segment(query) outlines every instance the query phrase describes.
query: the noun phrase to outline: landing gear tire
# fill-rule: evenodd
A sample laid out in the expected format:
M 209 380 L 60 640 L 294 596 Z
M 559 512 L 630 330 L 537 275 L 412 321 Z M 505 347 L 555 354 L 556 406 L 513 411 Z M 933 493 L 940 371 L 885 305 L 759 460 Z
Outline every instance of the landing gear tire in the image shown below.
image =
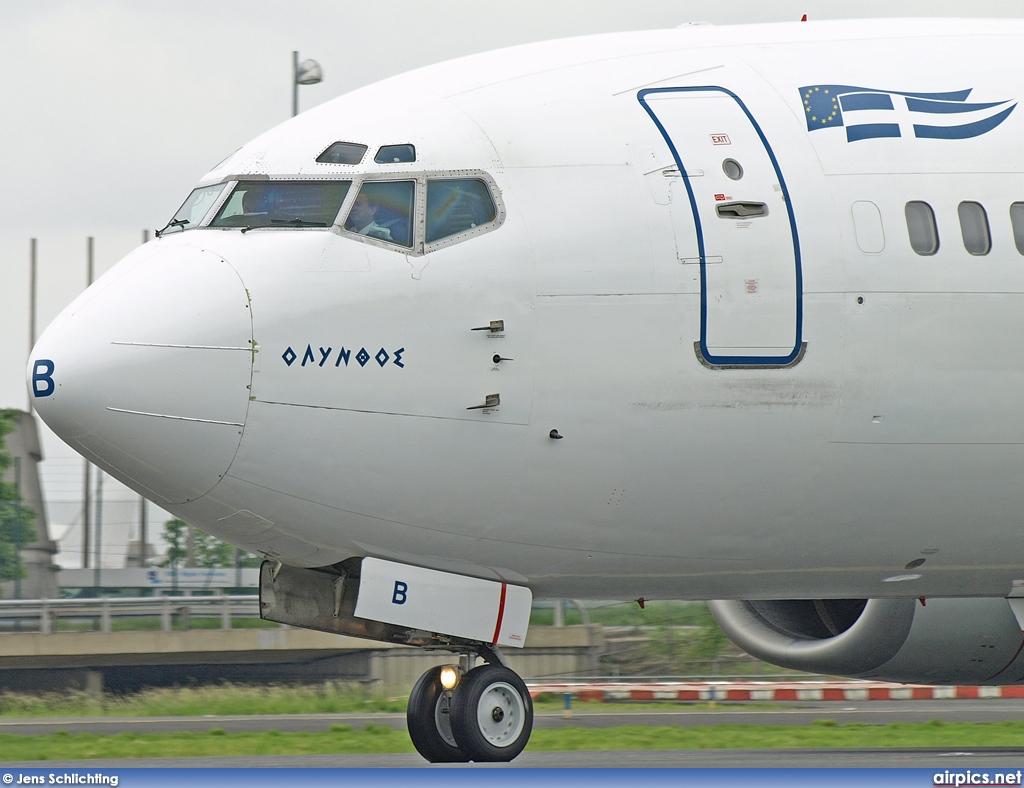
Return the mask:
M 500 665 L 487 664 L 476 668 L 465 674 L 456 689 L 451 710 L 451 731 L 460 751 L 474 762 L 507 762 L 515 758 L 525 747 L 532 731 L 533 717 L 532 700 L 524 682 L 516 673 Z
M 453 691 L 445 690 L 440 681 L 441 667 L 434 667 L 422 675 L 411 692 L 407 709 L 407 726 L 410 737 L 416 749 L 424 758 L 433 763 L 452 763 L 469 761 L 469 756 L 461 750 L 452 734 L 451 722 L 451 706 Z

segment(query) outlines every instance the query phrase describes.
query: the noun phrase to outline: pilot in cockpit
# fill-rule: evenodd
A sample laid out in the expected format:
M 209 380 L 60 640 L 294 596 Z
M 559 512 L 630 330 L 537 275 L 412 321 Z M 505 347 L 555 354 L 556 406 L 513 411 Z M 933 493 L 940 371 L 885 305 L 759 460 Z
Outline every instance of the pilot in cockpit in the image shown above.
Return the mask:
M 242 213 L 254 224 L 262 226 L 268 223 L 269 216 L 274 205 L 274 200 L 270 190 L 264 189 L 250 188 L 242 194 Z
M 353 232 L 387 241 L 392 241 L 390 229 L 375 222 L 378 205 L 368 200 L 364 194 L 360 194 L 350 211 L 345 225 L 345 229 Z

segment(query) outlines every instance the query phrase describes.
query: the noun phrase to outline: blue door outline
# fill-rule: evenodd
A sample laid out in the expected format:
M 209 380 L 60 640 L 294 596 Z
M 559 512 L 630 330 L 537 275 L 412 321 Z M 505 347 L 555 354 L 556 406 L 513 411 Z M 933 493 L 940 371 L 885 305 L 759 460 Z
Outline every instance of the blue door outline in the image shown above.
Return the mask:
M 701 362 L 712 368 L 785 368 L 794 366 L 802 359 L 806 346 L 802 339 L 802 265 L 799 238 L 790 194 L 773 150 L 759 125 L 741 99 L 733 92 L 722 86 L 705 86 L 653 88 L 640 90 L 637 95 L 638 100 L 660 132 L 668 146 L 685 185 L 695 225 L 698 248 L 701 288 L 701 317 L 700 338 L 696 348 Z M 792 236 L 795 270 L 795 336 L 792 350 L 785 356 L 732 356 L 711 354 L 707 344 L 708 305 L 707 300 L 707 262 L 701 221 L 696 200 L 689 176 L 679 153 L 668 132 L 645 98 L 653 94 L 690 93 L 696 92 L 720 92 L 732 98 L 746 116 L 762 143 L 778 179 L 787 211 Z

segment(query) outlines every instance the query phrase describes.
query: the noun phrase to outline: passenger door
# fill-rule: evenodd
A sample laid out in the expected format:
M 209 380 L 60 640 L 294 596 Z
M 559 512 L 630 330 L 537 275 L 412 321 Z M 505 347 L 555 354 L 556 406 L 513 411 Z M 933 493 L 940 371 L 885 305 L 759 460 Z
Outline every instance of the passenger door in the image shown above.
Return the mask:
M 701 299 L 701 329 L 696 348 L 698 356 L 708 366 L 724 368 L 779 367 L 797 363 L 802 351 L 802 288 L 800 250 L 796 223 L 783 176 L 768 139 L 739 97 L 722 87 L 708 86 L 661 88 L 640 91 L 637 97 L 663 136 L 680 171 L 696 229 L 696 248 L 678 249 L 680 260 L 693 259 L 700 265 Z

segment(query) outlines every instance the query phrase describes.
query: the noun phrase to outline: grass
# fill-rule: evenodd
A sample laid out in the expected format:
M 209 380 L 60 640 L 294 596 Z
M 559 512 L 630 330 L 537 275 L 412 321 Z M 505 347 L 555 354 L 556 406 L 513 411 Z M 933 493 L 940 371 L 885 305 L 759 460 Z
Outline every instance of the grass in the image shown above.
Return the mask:
M 407 693 L 384 698 L 355 683 L 328 683 L 323 685 L 279 686 L 274 685 L 252 686 L 230 685 L 149 689 L 130 695 L 105 695 L 97 697 L 84 692 L 63 692 L 38 695 L 0 692 L 0 718 L 113 717 L 222 716 L 261 714 L 382 713 L 404 713 L 407 705 Z M 582 701 L 573 698 L 572 712 L 620 710 L 703 710 L 713 708 L 709 703 L 680 703 L 668 701 L 602 703 L 598 701 Z M 540 711 L 562 711 L 565 702 L 559 693 L 545 693 L 535 699 L 535 710 Z M 782 706 L 757 703 L 757 709 L 778 708 Z M 718 703 L 717 709 L 728 712 L 729 703 Z
M 882 725 L 844 724 L 823 720 L 809 726 L 724 725 L 701 727 L 656 727 L 626 726 L 602 729 L 566 728 L 534 731 L 528 747 L 529 751 L 780 748 L 946 748 L 1016 746 L 1024 739 L 1024 722 L 946 723 L 936 720 L 927 723 Z M 347 725 L 335 725 L 325 733 L 284 733 L 274 730 L 261 733 L 228 733 L 217 727 L 205 733 L 145 734 L 125 733 L 108 736 L 60 732 L 47 736 L 0 735 L 0 749 L 4 761 L 72 760 L 98 758 L 137 758 L 414 752 L 406 732 L 370 723 L 360 730 Z
M 534 731 L 529 748 L 536 751 L 647 749 L 943 747 L 1018 746 L 1024 739 L 1024 721 L 993 723 L 943 723 L 875 725 L 843 724 L 826 718 L 811 725 L 791 726 L 734 725 L 726 723 L 703 727 L 659 726 L 627 726 L 599 729 L 568 727 Z M 317 686 L 247 686 L 229 685 L 146 690 L 130 696 L 91 696 L 84 692 L 41 695 L 0 693 L 0 716 L 29 718 L 121 716 L 138 717 L 269 714 L 360 713 L 403 713 L 407 697 L 381 698 L 359 684 L 329 683 Z M 94 735 L 59 733 L 46 736 L 0 735 L 0 752 L 4 761 L 32 761 L 138 757 L 142 758 L 277 754 L 401 753 L 414 751 L 406 732 L 371 722 L 362 727 L 338 723 L 325 733 L 229 733 L 222 727 L 212 727 L 207 733 Z M 709 704 L 651 703 L 614 704 L 614 709 L 703 709 Z M 537 700 L 537 711 L 561 711 L 562 699 L 558 695 Z M 573 701 L 573 713 L 607 710 L 613 704 Z M 718 707 L 727 716 L 730 708 L 723 704 Z
M 667 726 L 663 727 L 630 726 L 602 729 L 570 728 L 535 732 L 529 747 L 536 750 L 659 749 L 742 749 L 789 748 L 919 748 L 1019 746 L 1024 736 L 1024 721 L 984 723 L 946 723 L 936 720 L 921 724 L 897 723 L 887 725 L 843 724 L 830 720 L 821 720 L 811 725 L 799 726 L 725 725 L 696 727 Z
M 130 695 L 119 696 L 107 694 L 97 697 L 84 692 L 66 692 L 35 695 L 19 693 L 0 693 L 0 718 L 86 717 L 109 716 L 134 717 L 271 714 L 359 713 L 366 712 L 405 712 L 407 701 L 405 696 L 398 698 L 376 697 L 359 684 L 328 683 L 314 686 L 251 686 L 229 685 L 149 689 Z
M 355 730 L 345 726 L 337 726 L 327 733 L 284 733 L 274 730 L 258 733 L 226 733 L 223 729 L 215 728 L 206 733 L 145 734 L 124 733 L 107 736 L 59 732 L 49 736 L 0 735 L 0 749 L 4 761 L 21 761 L 72 760 L 102 758 L 145 758 L 358 753 L 390 753 L 413 752 L 414 748 L 405 732 L 370 724 L 365 730 Z
M 1024 739 L 1024 721 L 993 723 L 946 723 L 936 720 L 923 724 L 866 725 L 825 719 L 806 726 L 719 725 L 702 727 L 660 726 L 626 726 L 598 729 L 574 727 L 570 719 L 565 728 L 534 731 L 529 747 L 533 751 L 846 747 L 853 748 L 1018 746 Z M 404 713 L 407 697 L 379 698 L 359 684 L 329 683 L 317 686 L 219 686 L 153 689 L 128 696 L 91 696 L 84 692 L 41 695 L 0 693 L 0 716 L 9 718 L 84 717 L 112 716 L 137 717 L 267 714 L 366 713 Z M 338 723 L 325 733 L 229 733 L 222 727 L 213 727 L 206 733 L 96 735 L 59 733 L 44 736 L 0 735 L 2 761 L 32 761 L 138 757 L 143 758 L 215 756 L 219 755 L 385 753 L 414 752 L 406 732 L 371 722 L 362 727 Z M 651 703 L 615 703 L 614 709 L 708 709 L 708 704 Z M 573 700 L 573 713 L 609 710 L 613 704 Z M 539 711 L 562 711 L 562 698 L 557 695 L 539 699 L 534 707 Z M 722 715 L 729 715 L 729 705 L 718 706 Z

